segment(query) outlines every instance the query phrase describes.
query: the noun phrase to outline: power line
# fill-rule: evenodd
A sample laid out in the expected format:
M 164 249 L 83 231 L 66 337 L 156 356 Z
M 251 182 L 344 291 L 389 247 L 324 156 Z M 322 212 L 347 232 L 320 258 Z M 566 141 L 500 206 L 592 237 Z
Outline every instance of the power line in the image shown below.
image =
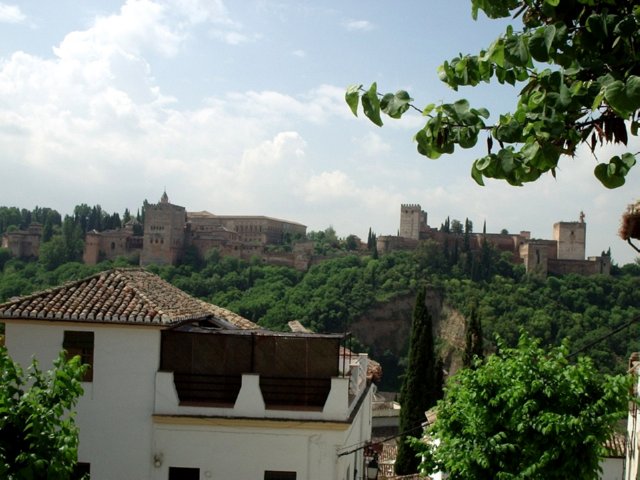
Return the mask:
M 365 442 L 361 445 L 357 447 L 350 450 L 344 452 L 338 453 L 338 457 L 344 456 L 369 447 L 373 445 L 379 445 L 391 440 L 408 434 L 416 430 L 424 428 L 424 424 L 420 424 L 420 425 L 381 440 L 376 442 Z M 349 448 L 354 447 L 359 444 L 355 444 L 344 448 Z
M 633 318 L 633 319 L 628 322 L 616 328 L 607 334 L 595 340 L 575 351 L 566 356 L 570 358 L 602 342 L 612 336 L 627 328 L 636 322 L 640 321 L 640 315 Z

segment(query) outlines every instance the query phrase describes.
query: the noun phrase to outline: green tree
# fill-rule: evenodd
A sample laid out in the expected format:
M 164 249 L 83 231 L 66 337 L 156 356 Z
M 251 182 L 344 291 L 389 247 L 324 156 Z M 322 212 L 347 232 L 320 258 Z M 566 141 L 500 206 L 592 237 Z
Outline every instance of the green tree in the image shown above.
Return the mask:
M 345 242 L 345 249 L 348 251 L 353 251 L 357 249 L 359 244 L 359 242 L 356 236 L 352 234 L 346 237 Z
M 52 270 L 67 262 L 79 261 L 82 257 L 83 245 L 81 228 L 71 217 L 66 216 L 62 224 L 60 235 L 55 235 L 47 242 L 41 245 L 39 255 L 39 260 L 48 270 Z
M 440 377 L 437 372 L 439 363 L 435 356 L 431 317 L 426 306 L 426 287 L 421 287 L 418 292 L 414 308 L 407 367 L 401 390 L 400 430 L 402 434 L 399 440 L 398 453 L 395 464 L 395 473 L 401 475 L 417 472 L 420 462 L 418 455 L 419 451 L 413 444 L 408 442 L 409 437 L 415 435 L 416 431 L 425 421 L 425 412 L 436 404 L 442 395 L 442 385 L 437 383 Z
M 482 131 L 487 135 L 487 155 L 477 159 L 472 165 L 471 176 L 481 186 L 484 178 L 502 179 L 515 186 L 534 181 L 547 171 L 555 174 L 561 155 L 574 156 L 582 143 L 593 151 L 605 142 L 627 144 L 629 135 L 638 136 L 640 100 L 640 7 L 637 2 L 623 0 L 470 0 L 474 20 L 481 9 L 491 19 L 512 17 L 521 19 L 521 25 L 507 27 L 505 33 L 476 55 L 461 55 L 440 65 L 438 72 L 441 80 L 455 90 L 463 86 L 477 86 L 480 82 L 521 85 L 514 112 L 501 114 L 494 125 L 485 124 L 491 113 L 485 108 L 472 108 L 464 98 L 453 103 L 431 104 L 419 110 L 428 120 L 415 136 L 418 152 L 430 158 L 453 153 L 456 147 L 469 148 L 475 146 Z M 368 90 L 357 84 L 347 89 L 346 100 L 355 115 L 361 100 L 365 115 L 377 125 L 382 126 L 381 112 L 398 119 L 412 106 L 410 96 L 405 90 L 378 96 L 376 82 Z M 626 175 L 636 162 L 636 153 L 627 152 L 596 165 L 594 174 L 608 189 L 624 185 Z M 494 151 L 494 139 L 500 147 Z
M 481 321 L 478 315 L 478 309 L 476 304 L 473 304 L 465 328 L 465 349 L 463 355 L 463 363 L 464 367 L 473 367 L 475 359 L 484 360 L 483 338 Z
M 6 262 L 11 259 L 12 255 L 10 250 L 6 248 L 0 248 L 0 272 L 2 271 Z
M 580 358 L 572 365 L 567 358 L 568 350 L 564 345 L 545 352 L 536 341 L 522 336 L 516 349 L 499 345 L 499 353 L 488 358 L 476 369 L 462 369 L 448 382 L 444 399 L 438 404 L 437 419 L 428 432 L 441 443 L 431 452 L 437 468 L 450 474 L 451 480 L 516 479 L 558 479 L 577 478 L 586 480 L 599 478 L 599 460 L 603 452 L 603 443 L 610 436 L 617 421 L 625 415 L 629 399 L 630 378 L 626 376 L 600 376 L 588 358 Z
M 43 373 L 35 360 L 25 374 L 19 366 L 12 361 L 4 347 L 0 347 L 0 433 L 0 477 L 8 479 L 39 479 L 66 480 L 70 477 L 77 463 L 78 431 L 74 421 L 73 409 L 83 392 L 80 382 L 86 367 L 81 365 L 79 356 L 67 361 L 63 351 L 54 363 L 54 369 Z

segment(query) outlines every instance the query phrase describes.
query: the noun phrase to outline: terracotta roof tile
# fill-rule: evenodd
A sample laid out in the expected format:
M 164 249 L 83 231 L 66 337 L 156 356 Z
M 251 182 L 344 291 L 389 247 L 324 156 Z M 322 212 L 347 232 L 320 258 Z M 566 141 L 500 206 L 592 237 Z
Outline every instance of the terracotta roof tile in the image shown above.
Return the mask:
M 0 319 L 14 318 L 98 322 L 128 323 L 158 325 L 170 325 L 191 320 L 211 319 L 220 321 L 226 328 L 255 329 L 259 328 L 256 324 L 228 310 L 194 298 L 148 271 L 138 268 L 107 270 L 81 280 L 12 300 L 0 305 Z
M 614 432 L 607 440 L 604 445 L 607 457 L 612 458 L 625 458 L 626 454 L 626 438 L 624 434 L 618 432 Z

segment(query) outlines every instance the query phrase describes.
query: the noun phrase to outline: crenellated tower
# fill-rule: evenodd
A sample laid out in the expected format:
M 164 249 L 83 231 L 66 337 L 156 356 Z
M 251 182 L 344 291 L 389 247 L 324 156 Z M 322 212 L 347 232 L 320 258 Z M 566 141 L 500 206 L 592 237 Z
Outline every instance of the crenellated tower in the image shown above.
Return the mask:
M 553 237 L 557 244 L 557 258 L 564 260 L 584 260 L 586 247 L 586 224 L 584 221 L 585 216 L 583 212 L 580 213 L 579 221 L 575 222 L 558 222 L 553 225 Z
M 400 224 L 399 235 L 401 237 L 419 240 L 420 238 L 420 232 L 426 228 L 428 224 L 427 221 L 427 213 L 422 210 L 420 204 L 401 204 Z
M 171 204 L 165 190 L 158 204 L 145 204 L 144 237 L 142 252 L 140 258 L 140 265 L 159 264 L 175 264 L 182 256 L 184 250 L 185 238 L 186 208 Z

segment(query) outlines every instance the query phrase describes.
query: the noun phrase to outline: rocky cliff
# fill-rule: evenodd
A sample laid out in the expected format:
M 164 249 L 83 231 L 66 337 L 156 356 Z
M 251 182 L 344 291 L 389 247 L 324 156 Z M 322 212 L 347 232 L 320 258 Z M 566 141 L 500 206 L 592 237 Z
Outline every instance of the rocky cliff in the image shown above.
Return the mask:
M 359 341 L 370 348 L 370 356 L 382 364 L 383 378 L 381 390 L 398 390 L 401 382 L 397 377 L 402 373 L 402 359 L 407 355 L 412 316 L 415 298 L 414 294 L 397 297 L 387 302 L 376 305 L 351 324 L 350 330 Z M 447 305 L 439 291 L 432 289 L 427 292 L 426 304 L 432 317 L 437 350 L 444 360 L 446 372 L 451 375 L 460 368 L 464 341 L 465 320 L 461 313 Z

